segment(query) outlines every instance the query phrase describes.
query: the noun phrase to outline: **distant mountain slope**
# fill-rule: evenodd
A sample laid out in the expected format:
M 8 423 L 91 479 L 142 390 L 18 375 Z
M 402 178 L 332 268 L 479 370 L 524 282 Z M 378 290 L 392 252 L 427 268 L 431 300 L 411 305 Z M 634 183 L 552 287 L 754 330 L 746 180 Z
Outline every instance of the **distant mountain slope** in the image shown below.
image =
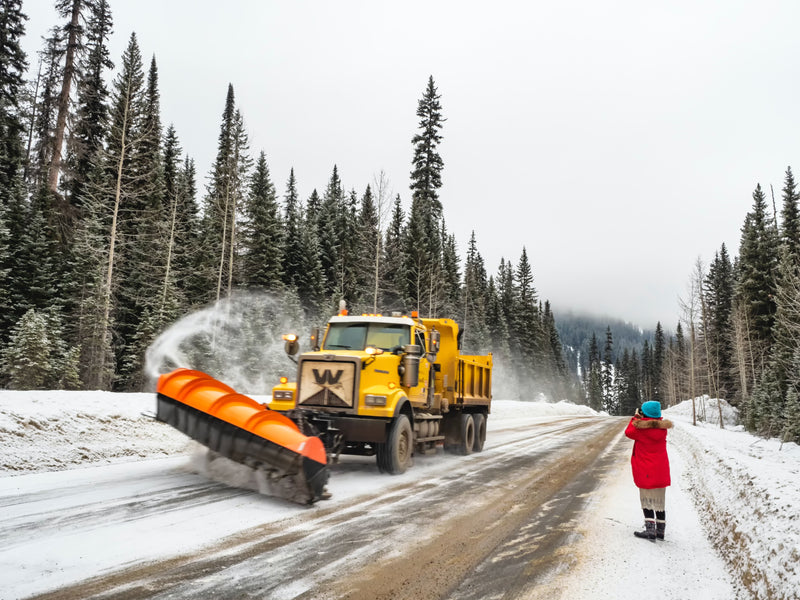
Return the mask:
M 599 352 L 602 357 L 606 341 L 606 331 L 609 326 L 612 334 L 612 349 L 614 360 L 621 356 L 626 348 L 630 352 L 634 350 L 640 356 L 645 338 L 652 344 L 655 330 L 642 330 L 637 326 L 617 318 L 598 316 L 569 312 L 562 314 L 554 313 L 556 325 L 564 350 L 566 360 L 571 372 L 578 372 L 578 365 L 580 361 L 580 372 L 584 372 L 588 365 L 588 359 L 592 333 L 596 335 Z

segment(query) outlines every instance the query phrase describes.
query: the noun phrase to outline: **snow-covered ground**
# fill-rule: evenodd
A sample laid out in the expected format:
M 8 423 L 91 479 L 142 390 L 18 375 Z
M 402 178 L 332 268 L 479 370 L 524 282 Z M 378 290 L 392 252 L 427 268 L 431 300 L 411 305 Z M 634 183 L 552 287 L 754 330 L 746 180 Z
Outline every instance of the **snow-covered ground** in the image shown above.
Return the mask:
M 677 424 L 668 436 L 674 483 L 667 493 L 667 541 L 657 544 L 635 539 L 630 533 L 642 524 L 637 494 L 625 461 L 605 476 L 604 484 L 590 503 L 579 544 L 579 561 L 571 571 L 563 597 L 594 598 L 600 589 L 604 597 L 641 598 L 643 582 L 661 599 L 707 599 L 748 598 L 791 600 L 800 597 L 800 518 L 800 447 L 757 438 L 729 425 L 733 418 L 726 407 L 726 429 L 707 422 L 693 426 L 690 400 L 664 413 Z M 154 411 L 153 394 L 117 394 L 98 392 L 1 392 L 0 400 L 0 500 L 24 495 L 34 501 L 60 484 L 91 478 L 95 468 L 104 470 L 105 482 L 118 478 L 121 485 L 136 485 L 131 473 L 144 470 L 191 473 L 196 445 L 178 432 L 144 415 Z M 41 557 L 22 557 L 0 550 L 0 598 L 17 598 L 44 590 L 34 584 L 38 574 L 58 572 L 76 554 L 69 544 L 91 543 L 91 538 L 70 541 Z M 489 441 L 494 427 L 512 421 L 541 419 L 552 415 L 592 415 L 589 409 L 564 403 L 551 404 L 495 401 L 489 424 Z M 345 478 L 331 480 L 332 503 L 394 483 L 393 478 L 381 478 L 368 471 L 347 473 Z M 215 523 L 222 534 L 228 525 L 240 527 L 265 519 L 263 510 L 237 498 L 231 508 L 231 523 Z M 286 518 L 303 509 L 277 503 L 268 519 Z M 698 400 L 697 407 L 710 420 L 717 414 L 715 402 Z M 422 461 L 402 477 L 425 478 L 428 465 Z M 116 552 L 135 552 L 138 545 L 135 538 Z M 232 483 L 235 472 L 218 474 Z M 199 542 L 177 538 L 177 544 Z M 103 506 L 103 498 L 87 498 Z M 619 452 L 630 452 L 626 443 Z

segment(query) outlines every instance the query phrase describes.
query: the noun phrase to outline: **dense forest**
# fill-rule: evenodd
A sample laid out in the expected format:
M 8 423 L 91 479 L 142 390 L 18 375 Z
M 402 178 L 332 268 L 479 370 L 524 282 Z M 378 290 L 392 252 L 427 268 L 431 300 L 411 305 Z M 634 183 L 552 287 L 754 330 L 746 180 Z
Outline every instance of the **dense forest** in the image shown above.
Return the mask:
M 173 125 L 162 123 L 157 58 L 145 64 L 135 33 L 120 58 L 108 55 L 114 18 L 107 0 L 55 0 L 60 20 L 43 40 L 37 57 L 26 56 L 21 46 L 26 19 L 21 0 L 0 0 L 0 375 L 2 387 L 143 390 L 145 351 L 158 335 L 178 319 L 206 306 L 229 303 L 240 294 L 264 293 L 309 326 L 322 324 L 344 298 L 352 312 L 419 311 L 421 315 L 454 317 L 464 328 L 464 351 L 494 353 L 496 394 L 517 398 L 568 398 L 614 414 L 630 414 L 642 400 L 657 399 L 667 405 L 706 394 L 738 405 L 749 430 L 800 441 L 800 223 L 796 185 L 790 168 L 786 172 L 780 211 L 757 185 L 751 211 L 745 216 L 737 258 L 723 245 L 708 266 L 698 260 L 690 276 L 691 291 L 681 304 L 682 319 L 667 333 L 659 322 L 646 333 L 608 320 L 604 327 L 567 313 L 556 322 L 553 308 L 535 289 L 532 263 L 523 244 L 516 260 L 502 259 L 493 275 L 487 270 L 474 233 L 461 250 L 447 227 L 441 191 L 445 162 L 439 151 L 446 121 L 434 77 L 429 77 L 416 107 L 418 130 L 410 132 L 411 183 L 408 197 L 391 196 L 384 172 L 356 186 L 346 185 L 332 155 L 330 177 L 306 198 L 299 198 L 294 170 L 274 177 L 264 152 L 252 148 L 232 84 L 220 92 L 219 132 L 215 160 L 209 174 L 198 174 Z
M 429 78 L 417 106 L 418 131 L 409 133 L 411 162 L 410 208 L 405 211 L 402 197 L 389 197 L 385 174 L 357 188 L 346 186 L 331 156 L 331 178 L 306 198 L 298 198 L 294 169 L 283 176 L 284 184 L 275 183 L 265 152 L 252 150 L 232 85 L 220 93 L 221 114 L 216 159 L 201 191 L 193 159 L 184 153 L 175 127 L 161 123 L 158 63 L 144 64 L 135 33 L 115 66 L 107 48 L 114 21 L 106 0 L 58 0 L 54 3 L 63 20 L 54 26 L 36 58 L 26 56 L 20 46 L 26 19 L 20 0 L 2 0 L 2 43 L 0 47 L 0 119 L 2 123 L 0 242 L 0 337 L 2 384 L 11 388 L 142 389 L 145 350 L 169 324 L 196 309 L 259 290 L 279 299 L 287 311 L 300 306 L 304 323 L 321 324 L 345 299 L 352 313 L 419 310 L 420 315 L 451 316 L 463 326 L 466 352 L 494 352 L 497 380 L 518 397 L 582 397 L 579 381 L 566 367 L 551 308 L 534 287 L 532 266 L 524 246 L 516 262 L 503 259 L 495 275 L 489 275 L 473 234 L 462 262 L 454 236 L 447 229 L 440 192 L 444 162 L 438 151 L 445 121 L 434 78 Z M 27 79 L 31 62 L 38 63 L 33 80 Z

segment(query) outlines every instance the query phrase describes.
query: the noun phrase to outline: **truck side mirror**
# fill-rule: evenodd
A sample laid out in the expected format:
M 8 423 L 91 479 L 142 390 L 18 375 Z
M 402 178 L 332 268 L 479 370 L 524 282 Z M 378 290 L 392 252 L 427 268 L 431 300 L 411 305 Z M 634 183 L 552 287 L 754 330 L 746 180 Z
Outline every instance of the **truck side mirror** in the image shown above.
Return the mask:
M 430 334 L 430 351 L 433 355 L 438 354 L 440 347 L 440 333 L 437 329 L 433 329 Z

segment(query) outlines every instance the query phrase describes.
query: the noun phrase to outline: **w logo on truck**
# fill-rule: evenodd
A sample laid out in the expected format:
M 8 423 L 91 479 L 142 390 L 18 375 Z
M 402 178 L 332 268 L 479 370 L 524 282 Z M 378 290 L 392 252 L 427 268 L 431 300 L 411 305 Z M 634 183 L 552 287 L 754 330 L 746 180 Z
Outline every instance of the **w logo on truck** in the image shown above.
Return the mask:
M 354 408 L 354 388 L 356 384 L 356 362 L 332 361 L 302 360 L 300 370 L 300 379 L 298 387 L 298 404 L 307 406 L 345 408 L 350 409 Z
M 340 380 L 345 370 L 338 370 L 334 376 L 330 369 L 326 369 L 320 374 L 320 369 L 312 369 L 315 381 L 319 385 L 323 386 L 332 385 L 336 385 Z

